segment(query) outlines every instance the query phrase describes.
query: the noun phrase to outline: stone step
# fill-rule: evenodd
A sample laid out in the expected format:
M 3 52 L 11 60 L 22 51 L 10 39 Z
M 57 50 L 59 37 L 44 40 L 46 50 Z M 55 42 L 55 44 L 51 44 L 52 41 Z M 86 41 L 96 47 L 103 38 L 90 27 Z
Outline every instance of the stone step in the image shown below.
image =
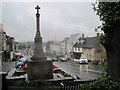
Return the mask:
M 16 68 L 12 68 L 8 73 L 9 74 L 5 77 L 8 78 L 9 78 L 13 76 L 16 70 Z

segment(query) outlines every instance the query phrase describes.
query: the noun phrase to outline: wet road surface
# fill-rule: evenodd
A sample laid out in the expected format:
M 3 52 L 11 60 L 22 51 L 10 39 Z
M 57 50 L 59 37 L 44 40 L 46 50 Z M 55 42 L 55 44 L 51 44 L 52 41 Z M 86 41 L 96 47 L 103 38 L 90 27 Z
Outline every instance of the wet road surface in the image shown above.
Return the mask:
M 98 77 L 103 70 L 104 69 L 96 67 L 89 65 L 91 64 L 79 64 L 79 62 L 75 62 L 74 61 L 70 62 L 53 62 L 54 65 L 59 66 L 59 68 L 66 72 L 70 74 L 75 78 L 77 78 L 77 77 L 84 80 L 89 79 L 94 79 Z

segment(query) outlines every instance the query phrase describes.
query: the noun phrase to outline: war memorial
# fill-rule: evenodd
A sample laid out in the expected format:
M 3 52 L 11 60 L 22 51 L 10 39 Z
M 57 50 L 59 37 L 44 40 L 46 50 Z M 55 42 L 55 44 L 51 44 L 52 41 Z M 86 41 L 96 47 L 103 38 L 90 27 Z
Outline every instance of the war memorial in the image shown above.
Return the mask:
M 27 71 L 28 76 L 28 80 L 32 80 L 43 79 L 48 79 L 53 78 L 53 71 L 52 67 L 53 63 L 54 62 L 45 60 L 44 53 L 43 55 L 42 42 L 42 38 L 40 32 L 40 22 L 39 18 L 40 16 L 39 11 L 40 7 L 37 5 L 38 6 L 34 8 L 37 9 L 36 18 L 36 35 L 34 39 L 35 44 L 34 53 L 34 54 L 31 59 L 33 61 L 28 62 L 28 73 Z

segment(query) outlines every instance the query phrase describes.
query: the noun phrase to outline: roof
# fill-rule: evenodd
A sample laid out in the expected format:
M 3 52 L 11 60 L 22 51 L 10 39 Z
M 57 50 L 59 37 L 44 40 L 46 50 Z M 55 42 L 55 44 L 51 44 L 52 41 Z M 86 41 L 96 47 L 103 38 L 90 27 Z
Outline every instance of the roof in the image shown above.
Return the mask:
M 76 34 L 72 34 L 68 40 L 68 44 L 74 44 L 76 41 L 81 35 L 78 33 Z
M 84 37 L 86 38 L 79 38 L 79 43 L 75 43 L 73 47 L 84 48 L 93 48 L 97 45 L 98 41 L 98 38 L 96 37 Z M 82 43 L 80 41 L 81 39 L 85 42 Z
M 67 43 L 69 39 L 69 37 L 67 37 L 62 41 L 60 42 L 62 43 Z
M 66 37 L 64 40 L 64 42 L 67 42 L 69 38 L 70 37 Z

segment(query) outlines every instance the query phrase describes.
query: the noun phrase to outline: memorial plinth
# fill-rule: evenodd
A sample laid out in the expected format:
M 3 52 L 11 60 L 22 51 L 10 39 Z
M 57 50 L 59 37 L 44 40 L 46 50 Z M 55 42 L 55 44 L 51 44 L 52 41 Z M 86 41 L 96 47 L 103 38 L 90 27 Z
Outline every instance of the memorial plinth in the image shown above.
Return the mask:
M 36 20 L 36 29 L 37 27 L 36 35 L 34 39 L 35 45 L 34 54 L 31 59 L 32 60 L 28 62 L 28 71 L 27 72 L 28 76 L 28 80 L 32 80 L 43 79 L 49 79 L 53 78 L 53 71 L 52 66 L 53 68 L 53 63 L 54 62 L 45 60 L 44 53 L 43 55 L 42 42 L 42 38 L 40 34 L 39 25 L 39 18 L 40 16 L 39 11 L 40 7 L 37 5 L 38 6 L 34 9 L 37 9 Z
M 29 70 L 28 73 L 28 79 L 31 80 L 44 79 L 49 79 L 53 78 L 53 71 L 51 67 L 52 67 L 52 62 L 50 61 L 40 60 L 42 61 L 33 61 L 29 62 L 28 69 Z

